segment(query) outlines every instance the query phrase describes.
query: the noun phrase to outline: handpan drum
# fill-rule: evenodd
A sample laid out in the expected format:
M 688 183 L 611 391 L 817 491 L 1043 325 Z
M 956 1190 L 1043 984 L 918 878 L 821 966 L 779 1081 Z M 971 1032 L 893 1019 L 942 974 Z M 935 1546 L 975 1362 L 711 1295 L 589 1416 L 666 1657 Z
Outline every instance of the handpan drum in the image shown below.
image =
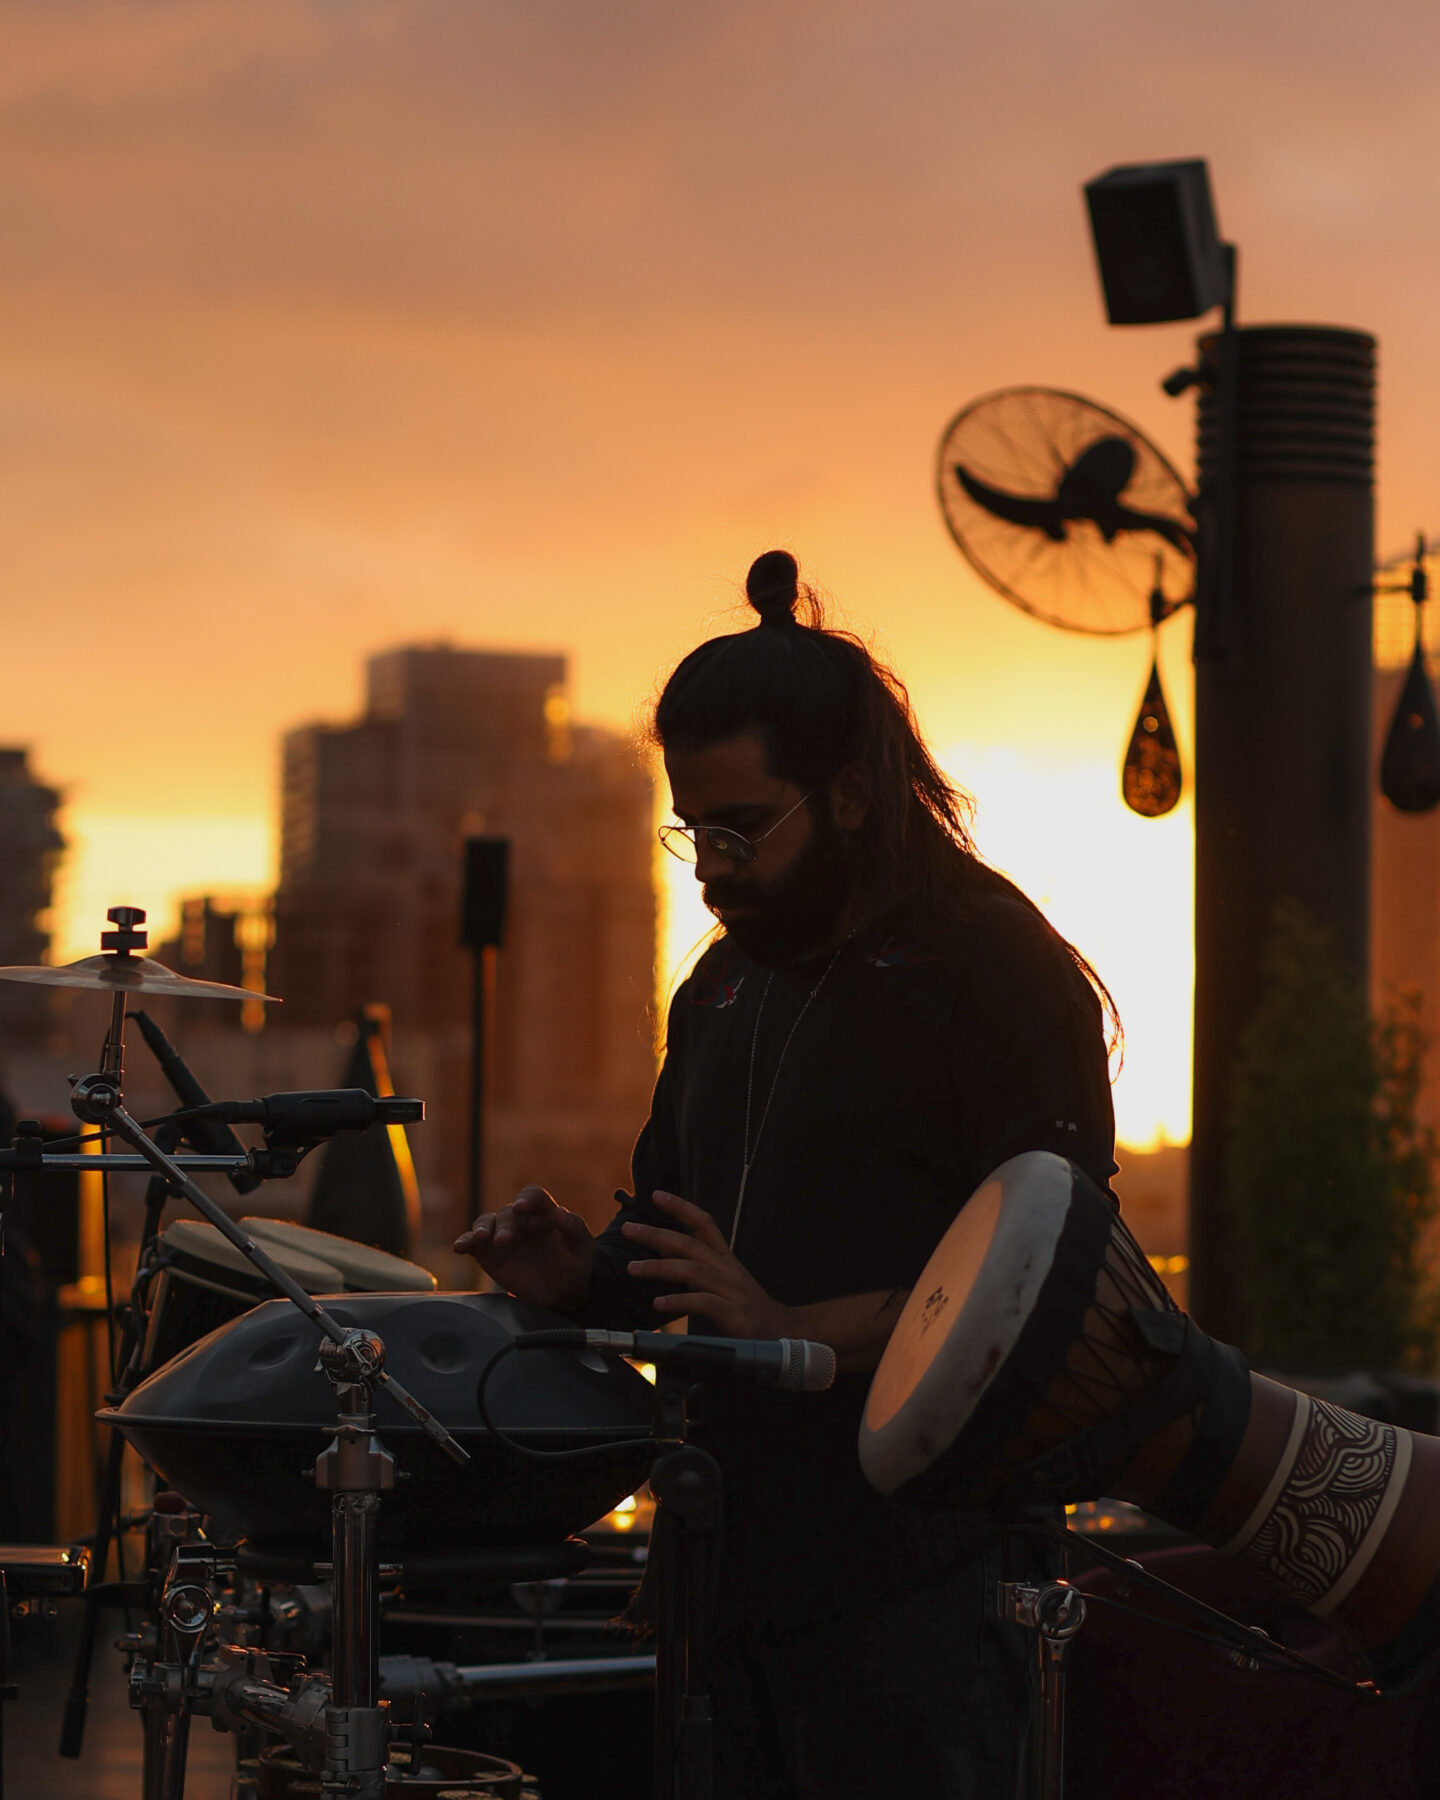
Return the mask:
M 385 1345 L 386 1367 L 460 1442 L 472 1460 L 458 1468 L 381 1386 L 374 1401 L 377 1426 L 402 1478 L 382 1500 L 381 1536 L 389 1544 L 426 1547 L 551 1544 L 590 1524 L 642 1483 L 651 1465 L 652 1389 L 628 1364 L 567 1350 L 541 1349 L 507 1357 L 497 1366 L 487 1392 L 488 1409 L 502 1430 L 532 1451 L 585 1449 L 586 1456 L 549 1461 L 518 1457 L 492 1441 L 477 1412 L 476 1381 L 492 1354 L 518 1332 L 574 1323 L 498 1294 L 332 1294 L 324 1302 L 336 1322 L 378 1333 Z M 318 1329 L 286 1300 L 271 1300 L 250 1310 L 179 1353 L 100 1418 L 117 1428 L 167 1483 L 210 1517 L 216 1533 L 276 1546 L 318 1547 L 330 1538 L 329 1497 L 308 1479 L 317 1455 L 335 1434 L 336 1399 L 317 1361 Z
M 1018 1156 L 995 1171 L 961 1210 L 912 1292 L 872 1382 L 860 1433 L 860 1460 L 870 1482 L 883 1493 L 1003 1509 L 1034 1500 L 1077 1502 L 1107 1494 L 1132 1503 L 1259 1569 L 1294 1601 L 1335 1623 L 1366 1656 L 1378 1685 L 1392 1688 L 1411 1678 L 1440 1642 L 1440 1441 L 1348 1412 L 1253 1373 L 1239 1352 L 1210 1338 L 1176 1307 L 1105 1193 L 1061 1157 L 1039 1152 Z

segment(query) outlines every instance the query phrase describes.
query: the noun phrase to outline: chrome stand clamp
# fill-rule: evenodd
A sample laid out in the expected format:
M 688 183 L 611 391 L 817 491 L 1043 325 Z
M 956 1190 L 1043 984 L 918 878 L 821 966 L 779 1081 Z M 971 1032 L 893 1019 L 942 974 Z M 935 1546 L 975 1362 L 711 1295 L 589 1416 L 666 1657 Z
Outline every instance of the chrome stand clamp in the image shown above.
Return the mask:
M 1032 1713 L 1027 1790 L 1031 1800 L 1063 1800 L 1066 1655 L 1071 1642 L 1084 1624 L 1086 1613 L 1084 1596 L 1066 1582 L 1025 1583 L 1003 1581 L 997 1584 L 997 1612 L 1001 1619 L 1035 1632 L 1038 1693 Z

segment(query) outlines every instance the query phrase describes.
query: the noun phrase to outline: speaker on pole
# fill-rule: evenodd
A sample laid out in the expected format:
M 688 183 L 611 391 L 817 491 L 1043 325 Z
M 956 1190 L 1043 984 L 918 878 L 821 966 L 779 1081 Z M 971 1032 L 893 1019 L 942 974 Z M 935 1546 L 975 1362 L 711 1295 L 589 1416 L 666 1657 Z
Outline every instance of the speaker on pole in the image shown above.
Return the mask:
M 477 1217 L 483 1208 L 484 1097 L 487 996 L 490 965 L 497 949 L 503 945 L 508 907 L 510 843 L 506 838 L 475 836 L 464 840 L 460 935 L 462 945 L 471 949 L 474 957 L 469 1153 L 466 1214 L 462 1226 Z
M 1225 251 L 1217 232 L 1207 166 L 1203 159 L 1115 167 L 1086 185 L 1085 193 L 1109 322 L 1113 325 L 1147 324 L 1190 319 L 1226 302 L 1230 281 Z
M 473 949 L 497 948 L 503 944 L 507 912 L 510 841 L 506 838 L 475 836 L 464 841 L 463 885 L 461 913 L 461 944 Z

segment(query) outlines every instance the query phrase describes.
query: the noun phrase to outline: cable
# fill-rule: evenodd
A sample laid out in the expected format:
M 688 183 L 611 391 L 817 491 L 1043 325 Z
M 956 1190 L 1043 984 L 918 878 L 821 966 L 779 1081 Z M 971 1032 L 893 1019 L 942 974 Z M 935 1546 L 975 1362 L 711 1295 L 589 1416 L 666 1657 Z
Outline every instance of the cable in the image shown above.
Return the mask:
M 478 1379 L 476 1399 L 481 1419 L 492 1438 L 512 1455 L 524 1459 L 543 1462 L 570 1460 L 633 1449 L 655 1449 L 662 1446 L 662 1441 L 651 1436 L 561 1450 L 539 1450 L 519 1443 L 505 1433 L 492 1419 L 485 1398 L 486 1386 L 495 1368 L 505 1356 L 518 1349 L 543 1348 L 549 1343 L 563 1342 L 572 1349 L 569 1330 L 526 1333 L 524 1343 L 517 1339 L 509 1339 L 489 1358 Z

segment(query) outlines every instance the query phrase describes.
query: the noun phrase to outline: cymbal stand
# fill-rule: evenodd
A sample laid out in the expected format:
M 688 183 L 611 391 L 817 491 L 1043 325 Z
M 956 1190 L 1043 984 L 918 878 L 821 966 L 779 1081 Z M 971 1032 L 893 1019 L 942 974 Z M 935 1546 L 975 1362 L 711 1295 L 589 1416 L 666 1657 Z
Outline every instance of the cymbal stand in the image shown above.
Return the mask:
M 715 1590 L 723 1487 L 720 1466 L 710 1454 L 686 1442 L 688 1398 L 694 1386 L 661 1368 L 656 1385 L 657 1437 L 667 1445 L 651 1471 L 650 1485 L 657 1503 L 652 1539 L 658 1574 L 653 1778 L 655 1800 L 712 1800 L 714 1781 L 714 1722 L 710 1686 L 710 1611 Z
M 58 1754 L 73 1760 L 81 1755 L 89 1701 L 89 1684 L 100 1601 L 98 1594 L 87 1588 L 72 1668 L 71 1685 L 64 1708 Z M 97 1511 L 91 1558 L 98 1584 L 104 1584 L 112 1543 L 117 1542 L 124 1446 L 122 1435 L 111 1429 Z M 111 1019 L 101 1052 L 101 1077 L 113 1083 L 117 1094 L 122 1085 L 127 995 L 121 988 L 112 995 Z M 146 933 L 136 930 L 137 908 L 115 908 L 110 915 L 118 929 L 102 935 L 102 949 L 115 950 L 122 959 L 146 943 Z M 147 1236 L 153 1236 L 152 1218 L 159 1221 L 154 1202 L 158 1181 L 163 1204 L 164 1178 L 152 1175 L 147 1196 Z M 109 1371 L 112 1383 L 129 1364 L 136 1347 L 127 1328 L 118 1359 L 119 1369 Z M 164 1147 L 172 1151 L 176 1146 L 173 1132 Z M 107 1238 L 103 1251 L 108 1260 L 111 1248 Z M 107 1393 L 107 1404 L 117 1397 Z
M 316 1482 L 332 1494 L 334 1618 L 332 1696 L 326 1711 L 326 1758 L 322 1793 L 337 1800 L 383 1800 L 387 1712 L 378 1702 L 379 1532 L 380 1493 L 393 1484 L 394 1463 L 375 1432 L 373 1396 L 381 1383 L 452 1459 L 464 1465 L 469 1457 L 443 1426 L 384 1369 L 384 1345 L 376 1335 L 342 1325 L 296 1282 L 188 1176 L 179 1162 L 151 1140 L 122 1102 L 118 1037 L 124 1025 L 124 995 L 118 994 L 104 1068 L 76 1082 L 71 1103 L 77 1117 L 123 1139 L 264 1275 L 272 1288 L 293 1303 L 321 1331 L 320 1363 L 337 1397 L 336 1437 L 316 1461 Z

